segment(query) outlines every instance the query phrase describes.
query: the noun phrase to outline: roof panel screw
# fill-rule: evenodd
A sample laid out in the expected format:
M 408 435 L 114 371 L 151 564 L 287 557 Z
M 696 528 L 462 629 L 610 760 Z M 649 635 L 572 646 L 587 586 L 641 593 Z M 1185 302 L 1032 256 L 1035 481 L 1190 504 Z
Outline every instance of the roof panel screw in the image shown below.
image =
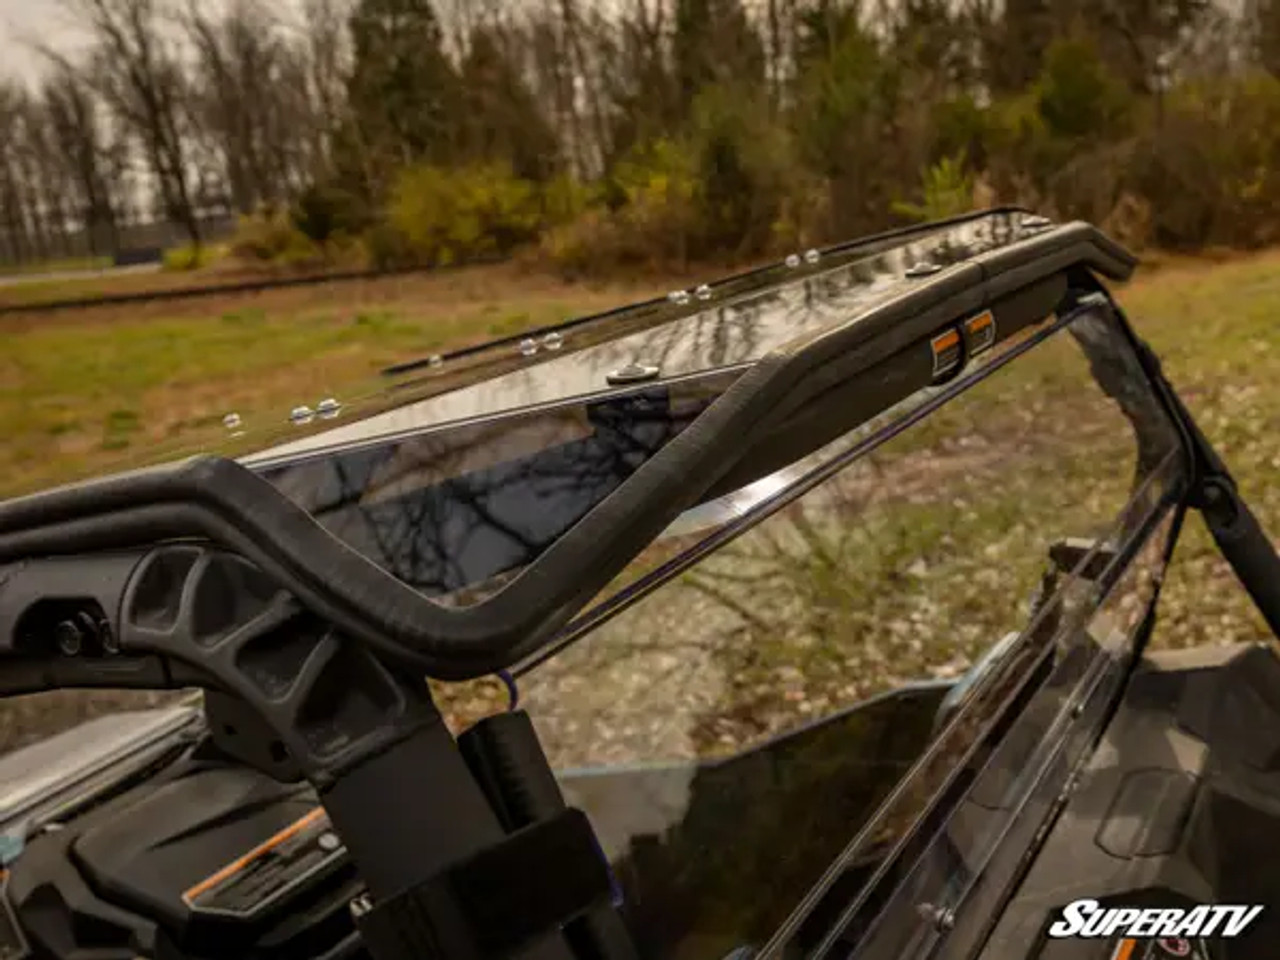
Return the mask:
M 1039 215 L 1026 215 L 1021 218 L 1020 225 L 1023 229 L 1030 230 L 1039 230 L 1049 227 L 1053 222 L 1047 217 Z
M 302 405 L 294 408 L 290 413 L 290 420 L 297 425 L 305 425 L 310 423 L 314 418 L 314 412 L 307 405 Z
M 439 354 L 432 354 L 428 359 L 428 363 L 429 367 L 440 367 L 443 363 L 443 357 Z
M 373 907 L 373 902 L 368 894 L 364 893 L 357 896 L 351 900 L 349 906 L 350 912 L 353 918 L 359 918 L 372 911 Z
M 705 301 L 711 299 L 712 295 L 712 291 L 709 285 L 704 283 L 698 286 L 695 291 L 695 295 L 698 300 Z
M 785 260 L 785 265 L 791 269 L 795 269 L 799 267 L 801 263 L 801 257 L 797 254 L 789 254 Z
M 322 399 L 318 404 L 316 410 L 320 417 L 326 419 L 331 419 L 337 417 L 341 409 L 341 404 L 333 397 Z
M 660 371 L 659 367 L 641 364 L 634 362 L 611 372 L 606 377 L 607 383 L 611 385 L 622 385 L 645 381 L 658 377 Z
M 681 289 L 672 292 L 668 294 L 668 299 L 675 304 L 682 306 L 688 304 L 690 301 L 689 293 L 685 290 Z
M 811 265 L 819 262 L 821 255 L 817 249 L 809 249 L 804 255 L 805 262 Z
M 955 912 L 945 907 L 926 904 L 919 905 L 918 910 L 920 916 L 940 933 L 946 933 L 955 927 Z
M 543 345 L 546 350 L 553 351 L 561 349 L 563 342 L 563 338 L 561 334 L 553 331 L 545 335 L 543 339 Z
M 536 342 L 533 338 L 526 338 L 520 341 L 519 348 L 520 354 L 527 357 L 535 355 L 538 350 L 538 346 Z
M 242 419 L 238 413 L 232 412 L 225 415 L 222 420 L 224 427 L 230 430 L 237 430 L 242 424 Z
M 906 278 L 919 278 L 933 275 L 943 270 L 940 265 L 927 261 L 921 261 L 910 266 L 905 272 Z

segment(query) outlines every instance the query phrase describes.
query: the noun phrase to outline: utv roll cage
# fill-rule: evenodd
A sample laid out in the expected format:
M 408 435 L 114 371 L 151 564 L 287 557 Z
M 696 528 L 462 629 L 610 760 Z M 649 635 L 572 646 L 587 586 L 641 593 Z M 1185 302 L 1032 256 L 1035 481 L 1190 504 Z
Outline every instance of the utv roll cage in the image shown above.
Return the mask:
M 233 460 L 207 456 L 0 503 L 0 696 L 76 687 L 207 690 L 207 709 L 252 732 L 224 748 L 276 777 L 311 781 L 368 890 L 352 909 L 374 960 L 414 960 L 425 957 L 629 957 L 632 949 L 611 902 L 613 882 L 585 815 L 566 806 L 528 718 L 518 710 L 484 720 L 454 739 L 421 677 L 452 681 L 476 678 L 535 660 L 588 603 L 684 511 L 773 473 L 925 387 L 945 385 L 961 375 L 971 358 L 1053 314 L 1065 323 L 1084 309 L 1104 312 L 1118 325 L 1182 447 L 1176 486 L 1180 506 L 1201 510 L 1213 538 L 1272 629 L 1280 637 L 1280 559 L 1226 469 L 1100 280 L 1127 280 L 1135 259 L 1086 223 L 1053 224 L 1019 210 L 1001 210 L 818 251 L 807 266 L 781 265 L 733 278 L 709 290 L 720 301 L 782 281 L 819 283 L 828 263 L 884 253 L 904 256 L 901 272 L 865 309 L 792 340 L 749 365 L 685 428 L 674 434 L 496 593 L 468 606 L 446 606 L 425 596 L 331 534 L 261 475 Z M 1006 233 L 1002 243 L 968 249 L 930 240 L 978 223 Z M 1090 356 L 1098 380 L 1124 406 L 1124 385 L 1108 386 L 1108 358 Z M 680 309 L 655 300 L 632 310 L 670 320 Z M 919 921 L 942 936 L 953 922 L 944 913 Z M 890 863 L 873 880 L 895 881 Z M 589 318 L 598 331 L 619 318 Z

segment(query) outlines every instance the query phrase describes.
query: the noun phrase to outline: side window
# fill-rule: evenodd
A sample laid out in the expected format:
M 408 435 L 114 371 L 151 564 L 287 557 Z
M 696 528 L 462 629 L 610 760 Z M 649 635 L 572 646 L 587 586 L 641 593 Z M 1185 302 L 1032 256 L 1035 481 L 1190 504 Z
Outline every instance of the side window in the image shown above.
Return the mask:
M 1067 538 L 1108 539 L 1135 492 L 1150 496 L 1149 473 L 1177 451 L 1171 431 L 1135 431 L 1133 404 L 1095 382 L 1105 330 L 1052 332 L 1050 320 L 992 355 L 991 364 L 1039 336 L 1045 340 L 867 455 L 841 460 L 867 438 L 863 430 L 828 447 L 813 465 L 842 465 L 808 490 L 625 609 L 521 679 L 521 692 L 569 800 L 590 815 L 625 892 L 627 920 L 645 957 L 724 957 L 737 947 L 765 943 L 933 741 L 968 672 L 994 646 L 1025 628 L 1053 546 Z M 669 560 L 672 547 L 659 545 L 641 566 Z M 866 870 L 851 869 L 842 882 L 856 890 Z M 906 824 L 882 823 L 886 842 Z M 916 405 L 938 399 L 935 389 L 911 401 Z M 1088 316 L 1077 324 L 1106 325 Z

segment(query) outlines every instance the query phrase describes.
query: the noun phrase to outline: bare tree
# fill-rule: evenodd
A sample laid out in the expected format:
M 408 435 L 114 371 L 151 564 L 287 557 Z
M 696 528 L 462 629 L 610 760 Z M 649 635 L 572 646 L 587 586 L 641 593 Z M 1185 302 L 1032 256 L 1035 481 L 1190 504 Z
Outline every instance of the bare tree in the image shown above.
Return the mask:
M 195 55 L 193 102 L 196 113 L 195 125 L 210 134 L 232 204 L 242 212 L 250 212 L 262 205 L 277 205 L 289 195 L 297 182 L 298 144 L 306 139 L 301 129 L 311 120 L 305 107 L 305 73 L 276 20 L 257 1 L 238 0 L 219 17 L 209 16 L 206 5 L 189 0 L 186 27 Z
M 22 107 L 25 92 L 13 83 L 0 84 L 0 242 L 0 254 L 13 261 L 20 262 L 34 254 L 27 206 L 27 191 L 18 151 L 23 136 Z
M 183 227 L 192 244 L 198 247 L 203 240 L 196 202 L 189 104 L 190 86 L 167 24 L 163 0 L 62 0 L 94 35 L 94 52 L 88 65 L 93 81 L 115 117 L 135 135 L 145 157 L 166 216 Z
M 86 233 L 88 252 L 95 254 L 113 245 L 117 224 L 117 197 L 128 160 L 128 142 L 108 125 L 101 104 L 78 73 L 65 62 L 58 62 L 42 85 L 42 104 L 52 149 L 48 158 L 61 173 L 75 208 L 76 219 Z
M 331 170 L 333 159 L 333 134 L 347 121 L 346 83 L 351 67 L 351 53 L 347 24 L 352 11 L 352 0 L 303 0 L 303 27 L 299 57 L 305 73 L 305 92 L 313 117 L 308 129 L 313 141 L 308 145 L 312 179 Z

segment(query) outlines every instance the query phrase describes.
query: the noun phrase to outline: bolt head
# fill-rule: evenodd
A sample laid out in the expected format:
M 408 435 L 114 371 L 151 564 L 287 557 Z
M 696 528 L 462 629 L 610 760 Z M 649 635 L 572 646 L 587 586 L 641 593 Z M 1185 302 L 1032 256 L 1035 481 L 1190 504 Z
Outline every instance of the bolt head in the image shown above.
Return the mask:
M 324 852 L 333 852 L 341 847 L 341 841 L 337 834 L 330 831 L 326 831 L 317 838 L 317 844 Z
M 657 378 L 661 370 L 656 366 L 646 365 L 634 362 L 611 372 L 606 376 L 606 383 L 615 386 L 641 382 Z

